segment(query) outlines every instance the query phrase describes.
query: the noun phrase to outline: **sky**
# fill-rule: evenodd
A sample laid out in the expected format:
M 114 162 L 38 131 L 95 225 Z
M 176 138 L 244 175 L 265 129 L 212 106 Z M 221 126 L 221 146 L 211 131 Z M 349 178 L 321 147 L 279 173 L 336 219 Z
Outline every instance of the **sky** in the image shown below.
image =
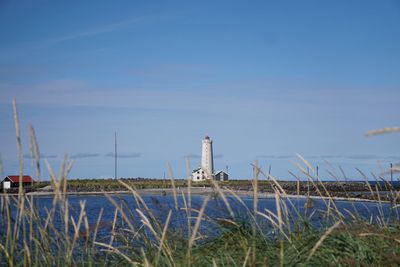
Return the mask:
M 328 171 L 340 173 L 340 166 L 350 179 L 361 179 L 357 167 L 370 177 L 371 172 L 378 174 L 390 164 L 400 161 L 398 133 L 365 138 L 366 131 L 399 125 L 400 73 L 400 1 L 323 1 L 117 1 L 32 1 L 0 1 L 0 150 L 4 174 L 18 174 L 18 160 L 11 98 L 16 97 L 21 125 L 25 173 L 34 175 L 29 153 L 28 124 L 34 125 L 42 157 L 43 179 L 48 179 L 44 159 L 57 171 L 66 153 L 74 162 L 70 178 L 105 178 L 114 176 L 114 132 L 118 134 L 118 177 L 163 177 L 169 162 L 175 178 L 184 178 L 186 174 L 185 159 L 190 159 L 190 169 L 200 164 L 201 140 L 207 134 L 213 139 L 215 169 L 228 169 L 232 179 L 252 178 L 252 165 L 256 160 L 264 170 L 271 164 L 272 175 L 283 180 L 292 178 L 288 171 L 299 174 L 297 153 L 319 168 L 322 179 L 331 180 Z

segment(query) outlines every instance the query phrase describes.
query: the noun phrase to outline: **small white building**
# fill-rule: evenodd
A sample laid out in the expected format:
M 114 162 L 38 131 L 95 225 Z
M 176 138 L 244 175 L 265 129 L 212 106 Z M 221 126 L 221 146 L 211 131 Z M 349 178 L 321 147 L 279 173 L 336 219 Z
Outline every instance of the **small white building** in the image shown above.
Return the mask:
M 192 171 L 192 180 L 195 181 L 202 181 L 206 179 L 205 171 L 201 168 L 198 168 Z

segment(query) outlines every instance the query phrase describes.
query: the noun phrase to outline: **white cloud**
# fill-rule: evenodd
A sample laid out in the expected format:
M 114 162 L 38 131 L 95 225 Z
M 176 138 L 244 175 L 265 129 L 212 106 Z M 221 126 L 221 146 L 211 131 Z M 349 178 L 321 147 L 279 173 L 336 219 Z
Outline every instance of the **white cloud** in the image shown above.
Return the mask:
M 41 48 L 53 45 L 67 41 L 76 39 L 89 37 L 97 35 L 111 32 L 125 28 L 131 27 L 140 23 L 154 20 L 167 18 L 169 16 L 163 15 L 150 15 L 146 16 L 139 16 L 127 19 L 104 25 L 97 27 L 90 28 L 79 31 L 74 32 L 60 36 L 58 36 L 40 41 L 35 48 Z
M 138 152 L 135 152 L 131 153 L 117 153 L 117 157 L 120 158 L 136 158 L 141 157 L 142 153 Z M 115 157 L 115 154 L 113 153 L 108 153 L 104 155 L 107 157 Z

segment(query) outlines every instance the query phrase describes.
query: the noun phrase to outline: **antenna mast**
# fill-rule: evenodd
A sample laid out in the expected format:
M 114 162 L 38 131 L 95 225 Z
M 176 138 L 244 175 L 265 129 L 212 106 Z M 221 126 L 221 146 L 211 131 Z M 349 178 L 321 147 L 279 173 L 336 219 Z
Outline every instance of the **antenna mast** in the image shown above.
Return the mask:
M 115 139 L 114 154 L 114 160 L 115 158 L 114 166 L 115 164 L 114 169 L 115 169 L 114 178 L 117 179 L 117 132 L 115 132 Z

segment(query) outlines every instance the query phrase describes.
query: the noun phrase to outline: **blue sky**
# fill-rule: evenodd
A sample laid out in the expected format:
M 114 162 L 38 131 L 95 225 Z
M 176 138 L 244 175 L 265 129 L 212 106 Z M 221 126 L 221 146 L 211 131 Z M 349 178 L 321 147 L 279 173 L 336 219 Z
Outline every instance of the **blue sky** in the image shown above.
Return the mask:
M 22 127 L 24 153 L 28 153 L 28 123 L 34 124 L 42 154 L 57 169 L 65 152 L 76 160 L 70 177 L 113 177 L 113 157 L 114 131 L 118 131 L 119 151 L 119 175 L 125 177 L 161 177 L 166 169 L 166 161 L 170 162 L 177 177 L 185 177 L 185 156 L 190 156 L 193 169 L 199 164 L 201 140 L 207 133 L 213 138 L 216 169 L 224 169 L 228 165 L 233 178 L 247 178 L 252 176 L 251 162 L 258 159 L 262 166 L 272 165 L 272 173 L 280 179 L 289 179 L 288 171 L 299 172 L 293 165 L 299 152 L 314 165 L 319 165 L 325 179 L 328 160 L 336 169 L 341 165 L 349 177 L 358 178 L 355 168 L 377 173 L 391 162 L 400 162 L 398 134 L 365 138 L 364 134 L 369 130 L 399 124 L 400 74 L 400 1 L 211 1 L 118 1 L 83 1 L 74 5 L 67 1 L 0 1 L 0 150 L 6 174 L 16 173 L 18 168 L 11 100 L 15 95 L 18 103 Z M 34 174 L 28 159 L 24 160 L 26 172 Z

